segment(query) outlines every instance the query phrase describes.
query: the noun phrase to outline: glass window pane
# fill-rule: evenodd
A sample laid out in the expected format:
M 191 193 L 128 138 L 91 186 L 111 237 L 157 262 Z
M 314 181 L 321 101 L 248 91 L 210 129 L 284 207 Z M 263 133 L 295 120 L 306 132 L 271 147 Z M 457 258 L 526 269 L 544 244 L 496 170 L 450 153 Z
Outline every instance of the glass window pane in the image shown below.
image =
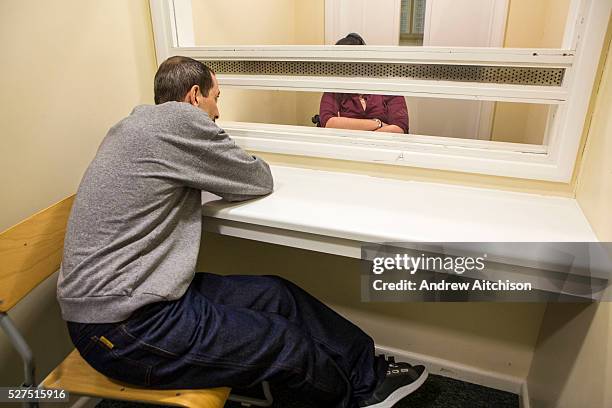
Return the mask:
M 192 19 L 178 19 L 177 24 L 192 24 L 194 39 L 188 42 L 200 46 L 223 45 L 317 45 L 332 44 L 352 31 L 359 33 L 368 45 L 447 46 L 542 48 L 561 48 L 567 18 L 571 0 L 401 0 L 398 11 L 396 0 L 342 0 L 330 1 L 327 10 L 325 0 L 180 0 L 188 3 L 174 3 L 191 9 Z
M 463 139 L 474 139 L 540 145 L 544 144 L 544 138 L 550 107 L 546 105 L 521 103 L 491 102 L 431 98 L 397 97 L 405 100 L 410 134 L 396 136 L 408 139 L 411 134 L 420 135 L 439 136 Z M 222 87 L 222 95 L 219 101 L 221 126 L 225 121 L 264 123 L 316 127 L 316 115 L 325 115 L 320 109 L 322 94 L 317 92 L 276 91 L 241 89 L 230 87 Z M 348 117 L 357 117 L 355 113 L 361 102 L 357 95 L 348 95 L 355 100 L 350 111 L 350 101 L 344 104 L 339 116 Z M 360 118 L 369 118 L 374 116 L 370 113 L 377 108 L 373 105 L 368 108 L 367 101 L 371 99 L 366 95 L 366 109 Z M 382 113 L 378 118 L 384 121 L 391 122 L 398 119 L 390 119 Z

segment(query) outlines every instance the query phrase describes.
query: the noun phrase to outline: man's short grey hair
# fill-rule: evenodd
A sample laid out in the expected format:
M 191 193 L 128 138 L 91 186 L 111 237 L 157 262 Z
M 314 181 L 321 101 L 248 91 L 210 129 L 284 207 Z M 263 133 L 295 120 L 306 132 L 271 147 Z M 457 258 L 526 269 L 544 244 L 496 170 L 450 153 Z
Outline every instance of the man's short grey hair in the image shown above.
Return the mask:
M 191 58 L 182 56 L 175 56 L 167 59 L 159 67 L 154 80 L 154 96 L 155 104 L 159 104 L 171 101 L 183 101 L 186 95 L 194 85 L 198 85 L 203 95 L 207 97 L 213 85 L 212 75 L 215 73 L 204 64 Z

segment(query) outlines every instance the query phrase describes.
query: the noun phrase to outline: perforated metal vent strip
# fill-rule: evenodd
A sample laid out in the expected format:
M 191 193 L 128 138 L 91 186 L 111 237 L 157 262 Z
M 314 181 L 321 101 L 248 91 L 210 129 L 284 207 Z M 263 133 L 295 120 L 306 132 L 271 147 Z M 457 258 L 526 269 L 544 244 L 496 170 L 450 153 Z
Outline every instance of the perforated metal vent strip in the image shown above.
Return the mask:
M 498 66 L 443 65 L 433 64 L 402 64 L 380 63 L 328 62 L 268 61 L 245 61 L 220 60 L 216 61 L 203 61 L 218 74 L 305 76 L 353 77 L 396 78 L 469 82 L 547 86 L 562 86 L 565 68 L 541 68 Z

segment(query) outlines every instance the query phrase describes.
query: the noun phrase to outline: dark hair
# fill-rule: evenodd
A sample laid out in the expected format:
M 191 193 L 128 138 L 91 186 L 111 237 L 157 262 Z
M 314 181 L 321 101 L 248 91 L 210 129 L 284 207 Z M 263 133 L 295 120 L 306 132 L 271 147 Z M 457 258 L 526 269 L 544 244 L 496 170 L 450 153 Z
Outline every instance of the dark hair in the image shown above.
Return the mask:
M 349 33 L 347 36 L 341 39 L 336 42 L 336 45 L 366 45 L 365 41 L 364 40 L 359 34 L 355 33 Z
M 204 64 L 189 57 L 175 56 L 167 59 L 160 65 L 155 76 L 154 83 L 154 100 L 156 105 L 170 101 L 182 101 L 190 89 L 195 85 L 199 85 L 201 92 L 204 96 L 208 96 L 210 90 L 213 86 L 212 76 L 214 72 Z

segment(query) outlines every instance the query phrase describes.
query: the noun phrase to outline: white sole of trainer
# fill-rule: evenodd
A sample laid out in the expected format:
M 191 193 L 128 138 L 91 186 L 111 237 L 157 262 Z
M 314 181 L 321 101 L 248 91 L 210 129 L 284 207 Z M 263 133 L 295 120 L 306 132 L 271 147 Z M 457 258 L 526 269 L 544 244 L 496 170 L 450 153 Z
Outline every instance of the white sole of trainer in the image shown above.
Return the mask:
M 405 397 L 409 395 L 418 389 L 425 382 L 428 377 L 428 372 L 429 371 L 425 370 L 422 376 L 418 378 L 415 382 L 399 388 L 394 391 L 383 401 L 379 403 L 365 407 L 363 408 L 391 408 L 398 402 Z

